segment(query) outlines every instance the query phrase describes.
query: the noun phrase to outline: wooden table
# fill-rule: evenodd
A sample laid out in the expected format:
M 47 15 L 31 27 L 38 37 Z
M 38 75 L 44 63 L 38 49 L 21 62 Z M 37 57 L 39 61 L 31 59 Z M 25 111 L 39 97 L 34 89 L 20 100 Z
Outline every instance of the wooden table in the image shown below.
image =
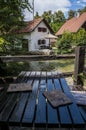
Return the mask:
M 66 82 L 67 81 L 63 78 L 56 78 L 52 72 L 22 72 L 18 77 L 16 81 L 17 83 L 22 82 L 32 85 L 32 92 L 21 92 L 7 93 L 5 88 L 4 91 L 0 92 L 0 123 L 1 129 L 9 130 L 9 126 L 21 126 L 28 127 L 33 128 L 31 127 L 38 128 L 68 128 L 85 127 L 86 123 L 86 111 L 81 107 L 76 105 L 76 103 L 70 91 L 70 89 Z M 71 99 L 73 103 L 69 105 L 62 106 L 55 108 L 53 108 L 45 98 L 43 95 L 43 92 L 47 90 L 48 91 L 53 90 L 56 89 L 57 89 L 63 92 Z

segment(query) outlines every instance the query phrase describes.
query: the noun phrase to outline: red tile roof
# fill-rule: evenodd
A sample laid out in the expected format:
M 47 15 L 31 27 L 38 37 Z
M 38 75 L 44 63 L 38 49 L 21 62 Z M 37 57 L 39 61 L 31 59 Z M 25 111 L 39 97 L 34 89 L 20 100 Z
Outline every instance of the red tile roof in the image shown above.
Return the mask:
M 31 21 L 27 22 L 26 21 L 26 26 L 24 28 L 19 31 L 19 33 L 28 33 L 32 31 L 43 21 L 44 21 L 44 22 L 50 30 L 52 33 L 53 31 L 45 19 L 41 18 L 38 18 Z
M 71 19 L 66 21 L 56 34 L 57 35 L 62 35 L 64 31 L 68 31 L 74 33 L 76 33 L 82 26 L 86 21 L 86 12 L 83 13 L 83 14 L 78 17 L 74 17 Z

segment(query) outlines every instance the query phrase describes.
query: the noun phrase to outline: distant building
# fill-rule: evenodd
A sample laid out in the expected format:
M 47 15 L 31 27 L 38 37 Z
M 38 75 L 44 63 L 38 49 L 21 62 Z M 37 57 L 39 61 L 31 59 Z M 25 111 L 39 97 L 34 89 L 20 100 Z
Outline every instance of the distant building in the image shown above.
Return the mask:
M 44 48 L 49 48 L 50 44 L 49 46 L 49 39 L 46 39 L 45 36 L 49 33 L 51 33 L 52 35 L 53 31 L 45 19 L 41 18 L 37 18 L 39 19 L 35 19 L 32 21 L 27 22 L 25 27 L 19 31 L 18 32 L 20 35 L 23 34 L 22 37 L 23 35 L 22 40 L 23 38 L 23 43 L 22 47 L 25 48 L 27 48 L 27 51 L 34 51 Z
M 68 32 L 74 33 L 79 32 L 77 31 L 81 28 L 84 28 L 86 31 L 86 12 L 82 13 L 84 14 L 79 15 L 79 14 L 72 18 L 66 21 L 63 25 L 58 31 L 56 34 L 56 36 L 60 36 L 66 31 L 70 31 Z

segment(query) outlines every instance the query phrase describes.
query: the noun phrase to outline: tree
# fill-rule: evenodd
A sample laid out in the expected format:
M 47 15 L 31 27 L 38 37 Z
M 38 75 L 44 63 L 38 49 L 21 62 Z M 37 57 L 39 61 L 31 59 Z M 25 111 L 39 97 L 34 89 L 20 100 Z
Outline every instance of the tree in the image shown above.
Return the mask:
M 61 38 L 58 39 L 56 45 L 57 43 L 58 53 L 64 54 L 62 53 L 67 53 L 72 51 L 72 34 L 69 32 L 64 32 Z
M 73 43 L 75 43 L 75 46 L 86 46 L 86 33 L 85 29 L 81 28 L 76 34 L 73 34 Z
M 75 15 L 75 11 L 71 10 L 68 12 L 68 19 L 70 19 L 74 17 Z
M 27 11 L 31 11 L 32 9 L 31 5 L 29 4 L 29 0 L 0 0 L 0 52 L 5 52 L 5 53 L 9 51 L 13 48 L 13 43 L 14 45 L 13 40 L 14 42 L 17 38 L 17 37 L 14 33 L 14 35 L 12 34 L 13 30 L 20 29 L 23 25 L 24 27 L 24 13 L 23 13 L 26 8 L 29 10 Z
M 86 6 L 82 9 L 78 9 L 78 11 L 81 15 L 83 12 L 86 12 Z
M 65 21 L 65 17 L 63 12 L 59 10 L 58 12 L 54 12 L 54 14 L 52 14 L 52 20 L 51 24 L 50 24 L 52 28 L 54 31 L 55 32 L 57 32 L 62 25 Z
M 35 18 L 40 18 L 41 16 L 40 17 L 38 12 L 37 11 L 34 17 Z
M 0 35 L 7 34 L 9 34 L 14 28 L 19 27 L 23 22 L 24 18 L 24 14 L 23 12 L 25 8 L 26 10 L 26 8 L 30 11 L 31 11 L 31 7 L 29 3 L 29 0 L 0 0 Z
M 53 16 L 53 22 L 56 23 L 64 22 L 65 21 L 65 17 L 63 12 L 60 10 L 59 11 L 54 13 Z
M 50 10 L 48 11 L 44 11 L 43 15 L 41 16 L 46 19 L 49 24 L 51 24 L 52 20 L 52 11 Z
M 42 16 L 44 18 L 45 18 L 50 25 L 54 31 L 54 32 L 58 32 L 57 31 L 61 26 L 64 22 L 65 21 L 65 17 L 63 12 L 62 11 L 54 12 L 53 14 L 51 10 L 47 11 L 45 11 Z

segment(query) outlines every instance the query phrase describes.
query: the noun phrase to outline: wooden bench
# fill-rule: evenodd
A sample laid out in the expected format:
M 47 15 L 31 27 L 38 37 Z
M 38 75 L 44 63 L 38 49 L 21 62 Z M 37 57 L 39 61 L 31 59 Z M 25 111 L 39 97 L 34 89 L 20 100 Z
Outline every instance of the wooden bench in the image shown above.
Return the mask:
M 56 77 L 52 76 L 52 72 L 22 72 L 18 77 L 16 81 L 16 83 L 21 83 L 23 82 L 28 84 L 32 86 L 32 92 L 21 92 L 5 93 L 5 98 L 0 101 L 0 123 L 1 129 L 3 129 L 8 130 L 10 126 L 22 126 L 32 128 L 75 128 L 82 128 L 86 127 L 86 112 L 82 107 L 78 106 L 77 105 L 72 94 L 71 94 L 69 86 L 67 84 L 65 79 L 63 78 L 54 78 Z M 48 91 L 56 90 L 57 89 L 63 92 L 71 99 L 72 103 L 72 104 L 67 105 L 58 107 L 57 108 L 53 108 L 43 95 L 43 92 L 47 90 Z

